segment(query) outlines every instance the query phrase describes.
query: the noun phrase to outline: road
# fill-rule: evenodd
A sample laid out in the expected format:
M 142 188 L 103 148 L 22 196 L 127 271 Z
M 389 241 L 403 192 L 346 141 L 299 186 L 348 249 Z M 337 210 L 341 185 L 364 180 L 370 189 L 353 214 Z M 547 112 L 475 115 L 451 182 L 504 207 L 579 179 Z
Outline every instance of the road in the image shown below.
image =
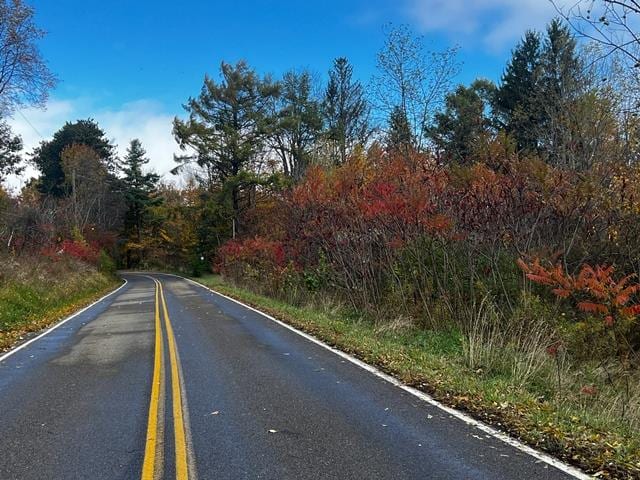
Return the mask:
M 126 274 L 127 285 L 40 338 L 0 360 L 0 479 L 247 479 L 574 479 L 570 474 L 504 442 L 433 405 L 252 310 L 186 280 L 168 275 Z

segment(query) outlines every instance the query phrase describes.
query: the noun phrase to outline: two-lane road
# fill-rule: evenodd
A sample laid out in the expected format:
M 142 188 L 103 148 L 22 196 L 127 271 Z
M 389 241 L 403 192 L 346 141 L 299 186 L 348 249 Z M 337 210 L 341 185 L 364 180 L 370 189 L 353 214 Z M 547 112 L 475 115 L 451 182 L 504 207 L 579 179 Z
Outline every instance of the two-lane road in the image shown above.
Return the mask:
M 567 479 L 571 474 L 502 441 L 434 406 L 304 337 L 239 304 L 181 278 L 165 275 L 127 274 L 126 286 L 32 343 L 0 360 L 0 479 L 247 479 Z

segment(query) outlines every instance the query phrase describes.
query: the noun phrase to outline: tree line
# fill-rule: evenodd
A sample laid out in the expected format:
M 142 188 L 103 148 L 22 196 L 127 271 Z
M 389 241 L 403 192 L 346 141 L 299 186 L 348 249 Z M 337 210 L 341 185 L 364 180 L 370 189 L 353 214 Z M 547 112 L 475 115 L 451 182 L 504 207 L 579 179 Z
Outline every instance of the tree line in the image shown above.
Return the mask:
M 275 80 L 271 75 L 260 75 L 245 62 L 221 63 L 218 78 L 206 76 L 200 93 L 185 102 L 185 117 L 174 119 L 173 133 L 183 153 L 177 156 L 173 174 L 185 174 L 201 205 L 196 213 L 192 257 L 211 259 L 223 241 L 251 231 L 247 224 L 259 200 L 301 181 L 312 164 L 329 168 L 341 165 L 354 155 L 377 147 L 409 157 L 412 152 L 428 153 L 434 162 L 445 165 L 472 165 L 495 138 L 502 138 L 505 147 L 524 155 L 536 155 L 551 165 L 582 171 L 615 149 L 626 163 L 635 161 L 637 117 L 628 93 L 637 91 L 637 78 L 615 54 L 602 61 L 593 61 L 604 52 L 598 45 L 579 46 L 567 23 L 555 18 L 544 32 L 527 31 L 514 49 L 499 83 L 480 78 L 469 85 L 452 86 L 460 67 L 456 47 L 434 52 L 425 50 L 422 37 L 414 35 L 408 27 L 387 25 L 385 42 L 377 57 L 377 72 L 367 84 L 357 78 L 348 58 L 335 58 L 324 86 L 316 73 L 294 68 Z M 62 234 L 37 232 L 35 218 L 19 236 L 15 227 L 3 229 L 11 238 L 52 238 L 72 234 L 81 239 L 88 228 L 107 233 L 121 247 L 112 252 L 132 266 L 147 254 L 150 233 L 169 238 L 162 228 L 162 193 L 175 188 L 140 168 L 148 162 L 139 141 L 133 140 L 126 158 L 119 160 L 105 133 L 92 119 L 68 123 L 34 150 L 28 160 L 41 174 L 28 184 L 21 195 L 23 199 L 38 199 L 44 207 L 28 209 L 31 215 L 41 215 L 41 224 L 54 223 L 64 228 Z M 27 45 L 33 59 L 18 77 L 4 80 L 6 93 L 0 90 L 6 114 L 22 105 L 42 104 L 55 81 L 33 44 L 43 33 L 32 24 L 32 10 L 18 1 L 12 8 L 5 1 L 3 14 L 9 25 L 26 25 L 20 44 Z M 13 135 L 5 122 L 0 125 L 0 172 L 5 177 L 22 169 L 21 140 Z

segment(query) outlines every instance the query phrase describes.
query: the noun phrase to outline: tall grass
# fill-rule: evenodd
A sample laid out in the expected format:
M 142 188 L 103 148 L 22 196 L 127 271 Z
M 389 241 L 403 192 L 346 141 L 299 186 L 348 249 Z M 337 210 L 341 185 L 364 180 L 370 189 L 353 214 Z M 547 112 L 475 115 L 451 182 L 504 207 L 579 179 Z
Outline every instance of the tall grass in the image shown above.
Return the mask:
M 64 257 L 56 261 L 50 258 L 37 256 L 26 256 L 16 257 L 5 255 L 0 257 L 0 263 L 3 267 L 0 273 L 0 350 L 8 347 L 26 333 L 43 328 L 70 310 L 113 287 L 117 284 L 117 280 L 111 275 L 99 272 L 92 266 L 73 258 Z

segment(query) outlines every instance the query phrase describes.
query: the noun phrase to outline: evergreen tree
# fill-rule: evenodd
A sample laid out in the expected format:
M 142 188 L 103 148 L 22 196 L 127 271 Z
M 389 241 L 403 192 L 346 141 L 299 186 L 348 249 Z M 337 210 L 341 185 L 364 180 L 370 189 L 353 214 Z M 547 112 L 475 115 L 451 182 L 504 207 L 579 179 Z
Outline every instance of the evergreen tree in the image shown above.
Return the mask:
M 485 80 L 476 80 L 470 87 L 460 86 L 445 98 L 445 109 L 435 115 L 434 122 L 427 130 L 429 136 L 440 153 L 448 161 L 454 161 L 458 163 L 469 163 L 477 143 L 484 136 L 491 131 L 492 122 L 486 115 L 490 100 L 495 93 L 495 84 Z
M 51 140 L 41 142 L 32 155 L 31 162 L 39 169 L 42 174 L 38 181 L 38 190 L 42 193 L 58 197 L 62 197 L 69 194 L 68 182 L 66 182 L 61 159 L 62 152 L 67 148 L 75 144 L 84 145 L 93 149 L 109 171 L 113 171 L 115 167 L 115 148 L 106 137 L 105 133 L 93 119 L 75 121 L 74 123 L 67 122 L 61 129 L 56 132 Z
M 285 175 L 297 181 L 301 179 L 305 172 L 310 161 L 312 150 L 316 147 L 317 141 L 322 130 L 322 118 L 320 102 L 314 98 L 312 75 L 306 71 L 299 72 L 290 71 L 285 73 L 279 84 L 279 95 L 274 101 L 274 111 L 271 119 L 272 125 L 272 131 L 269 137 L 271 146 L 282 161 L 283 168 Z
M 569 28 L 558 19 L 554 19 L 548 26 L 541 57 L 540 84 L 535 98 L 536 107 L 541 114 L 541 123 L 539 129 L 539 135 L 543 150 L 549 161 L 555 165 L 575 167 L 576 160 L 573 156 L 571 150 L 573 141 L 572 126 L 575 122 L 570 116 L 576 109 L 576 104 L 587 92 L 587 83 L 582 62 L 578 53 L 576 40 L 573 36 Z
M 324 105 L 324 113 L 327 137 L 336 146 L 335 164 L 344 163 L 351 152 L 356 145 L 364 145 L 370 136 L 369 116 L 370 108 L 365 96 L 364 88 L 360 82 L 353 79 L 353 68 L 346 58 L 336 58 L 333 67 L 329 74 L 329 81 L 325 92 Z
M 278 94 L 278 86 L 268 78 L 261 78 L 243 61 L 233 65 L 222 62 L 220 83 L 207 76 L 200 94 L 197 98 L 190 98 L 184 109 L 190 114 L 188 120 L 175 119 L 173 133 L 181 148 L 193 150 L 194 154 L 176 158 L 181 165 L 195 162 L 207 171 L 211 187 L 221 187 L 231 204 L 231 217 L 233 234 L 243 227 L 239 224 L 241 212 L 251 203 L 256 185 L 270 181 L 259 174 L 261 157 L 270 132 L 269 116 L 273 99 Z
M 538 140 L 537 135 L 540 122 L 540 113 L 535 101 L 538 96 L 541 56 L 541 45 L 540 35 L 533 31 L 527 31 L 524 37 L 514 50 L 503 75 L 500 87 L 497 90 L 493 102 L 494 111 L 498 125 L 514 138 L 519 149 L 523 150 L 536 151 L 538 147 Z
M 397 105 L 390 114 L 389 121 L 388 130 L 386 138 L 387 150 L 391 152 L 399 152 L 406 156 L 414 146 L 415 142 L 409 120 L 403 109 Z
M 141 251 L 142 235 L 148 216 L 150 208 L 158 204 L 160 200 L 154 195 L 158 186 L 159 176 L 153 173 L 144 173 L 143 168 L 150 161 L 146 157 L 146 153 L 138 139 L 133 139 L 123 160 L 121 169 L 123 174 L 122 182 L 126 204 L 126 209 L 124 225 L 124 235 L 128 243 L 125 247 L 128 268 L 134 265 L 134 251 Z

